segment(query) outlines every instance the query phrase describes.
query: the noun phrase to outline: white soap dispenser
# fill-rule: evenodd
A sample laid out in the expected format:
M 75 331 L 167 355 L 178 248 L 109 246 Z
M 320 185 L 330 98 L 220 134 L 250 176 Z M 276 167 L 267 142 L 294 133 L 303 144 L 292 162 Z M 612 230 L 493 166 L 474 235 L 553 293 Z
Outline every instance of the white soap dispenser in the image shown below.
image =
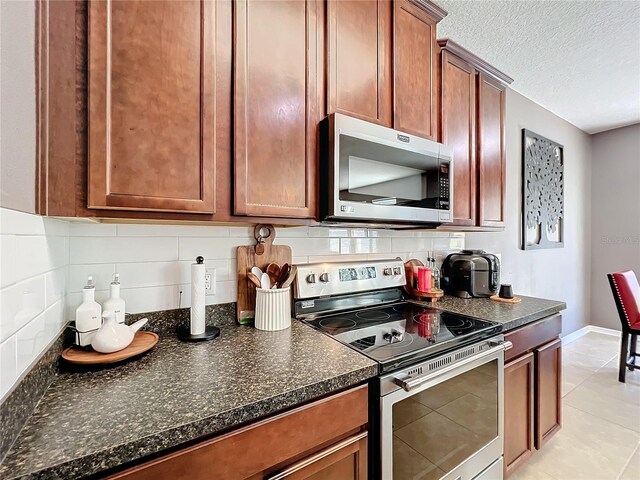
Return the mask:
M 120 292 L 119 273 L 114 273 L 113 280 L 110 285 L 110 296 L 103 304 L 103 311 L 112 311 L 115 315 L 115 321 L 118 323 L 124 323 L 125 319 L 125 301 L 120 296 Z
M 102 308 L 95 300 L 95 286 L 93 282 L 93 277 L 89 276 L 86 285 L 83 290 L 83 302 L 76 310 L 76 317 L 75 326 L 77 331 L 76 338 L 76 343 L 81 346 L 86 346 L 91 344 L 92 337 L 101 325 L 101 318 Z

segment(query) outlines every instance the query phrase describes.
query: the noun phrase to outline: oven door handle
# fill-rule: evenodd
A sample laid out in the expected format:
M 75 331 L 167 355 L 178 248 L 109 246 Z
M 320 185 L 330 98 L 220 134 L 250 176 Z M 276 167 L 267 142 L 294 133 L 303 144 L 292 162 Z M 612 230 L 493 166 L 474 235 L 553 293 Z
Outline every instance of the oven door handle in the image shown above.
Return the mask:
M 492 342 L 491 344 L 492 348 L 473 356 L 472 356 L 441 369 L 436 372 L 403 379 L 396 377 L 392 380 L 407 392 L 422 385 L 451 371 L 478 360 L 512 348 L 513 344 L 509 341 L 502 341 L 500 342 Z

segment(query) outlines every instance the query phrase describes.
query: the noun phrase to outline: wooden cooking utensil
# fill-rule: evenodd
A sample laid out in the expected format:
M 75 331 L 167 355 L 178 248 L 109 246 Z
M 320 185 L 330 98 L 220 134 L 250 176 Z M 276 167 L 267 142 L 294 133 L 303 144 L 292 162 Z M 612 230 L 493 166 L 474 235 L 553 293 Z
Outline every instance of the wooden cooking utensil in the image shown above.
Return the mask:
M 280 286 L 279 288 L 289 288 L 292 283 L 294 280 L 297 273 L 297 266 L 293 265 L 290 269 L 289 275 L 287 277 L 284 281 Z
M 282 285 L 289 275 L 291 268 L 289 264 L 285 263 L 280 270 L 278 277 L 276 281 L 276 288 L 281 288 Z
M 261 282 L 259 278 L 253 273 L 252 272 L 248 272 L 247 274 L 247 278 L 258 288 L 261 288 Z
M 279 265 L 275 263 L 270 263 L 267 267 L 266 272 L 268 275 L 272 286 L 275 286 L 279 277 L 281 269 Z

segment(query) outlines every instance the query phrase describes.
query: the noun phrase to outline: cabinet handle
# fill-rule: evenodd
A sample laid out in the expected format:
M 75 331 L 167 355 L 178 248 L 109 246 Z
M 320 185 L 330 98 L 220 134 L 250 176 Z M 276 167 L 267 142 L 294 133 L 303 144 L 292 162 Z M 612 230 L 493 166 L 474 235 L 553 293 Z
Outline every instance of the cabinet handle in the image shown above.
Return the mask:
M 338 451 L 367 437 L 368 432 L 364 431 L 324 449 L 291 465 L 284 470 L 281 471 L 265 478 L 265 480 L 278 480 L 283 479 L 304 468 Z

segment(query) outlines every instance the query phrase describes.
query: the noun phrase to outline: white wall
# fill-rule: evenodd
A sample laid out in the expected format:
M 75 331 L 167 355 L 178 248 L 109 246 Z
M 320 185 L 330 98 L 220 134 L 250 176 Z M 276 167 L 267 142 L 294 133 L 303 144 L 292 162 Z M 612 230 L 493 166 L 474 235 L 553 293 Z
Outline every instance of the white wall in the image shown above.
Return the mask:
M 81 301 L 81 291 L 89 274 L 96 279 L 96 299 L 101 302 L 108 297 L 108 286 L 114 272 L 120 273 L 121 295 L 125 299 L 127 312 L 134 313 L 178 308 L 180 298 L 179 291 L 183 291 L 181 307 L 190 306 L 190 266 L 198 255 L 204 256 L 207 268 L 216 268 L 216 294 L 207 296 L 207 304 L 236 302 L 237 286 L 235 254 L 237 246 L 255 244 L 252 227 L 148 225 L 142 224 L 83 224 L 71 223 L 70 228 L 70 257 L 67 317 L 72 319 L 75 309 Z M 401 257 L 405 259 L 415 258 L 425 261 L 427 249 L 439 251 L 441 258 L 448 250 L 464 248 L 464 234 L 423 231 L 409 232 L 344 228 L 306 227 L 277 228 L 275 244 L 285 244 L 292 247 L 293 262 L 297 263 Z
M 35 2 L 31 0 L 21 1 L 0 1 L 0 112 L 0 202 L 0 206 L 28 212 L 35 212 L 36 125 L 35 62 Z
M 591 298 L 591 323 L 599 326 L 617 329 L 621 328 L 617 310 L 610 289 L 606 274 L 623 270 L 632 269 L 640 279 L 640 123 L 594 135 L 591 139 L 593 159 L 592 175 L 592 240 L 591 257 L 592 265 L 591 290 L 594 294 Z
M 503 233 L 468 233 L 466 237 L 467 248 L 480 248 L 495 253 L 500 253 L 502 260 L 501 282 L 513 284 L 515 293 L 565 301 L 568 307 L 563 313 L 563 333 L 567 334 L 589 323 L 590 313 L 590 268 L 591 144 L 589 135 L 514 91 L 508 89 L 506 105 L 506 147 L 507 169 L 506 204 L 506 227 Z M 521 205 L 522 185 L 521 128 L 526 128 L 564 145 L 565 203 L 564 248 L 521 251 Z
M 68 258 L 68 238 L 69 226 L 67 222 L 0 208 L 0 399 L 5 395 L 19 378 L 23 375 L 61 331 L 65 323 L 64 312 Z

